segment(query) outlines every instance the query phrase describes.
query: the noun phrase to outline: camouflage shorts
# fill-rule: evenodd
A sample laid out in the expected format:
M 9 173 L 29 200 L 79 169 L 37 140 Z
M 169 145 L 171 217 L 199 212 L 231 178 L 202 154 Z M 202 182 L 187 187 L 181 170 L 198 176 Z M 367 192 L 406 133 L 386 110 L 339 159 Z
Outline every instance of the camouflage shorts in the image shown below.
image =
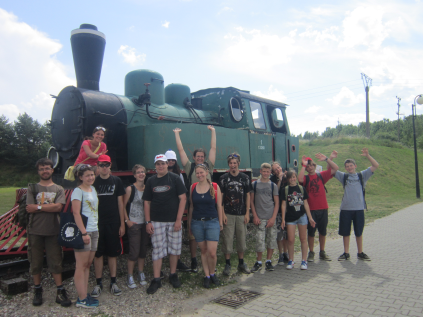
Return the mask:
M 282 214 L 278 212 L 276 220 L 277 232 L 277 239 L 278 241 L 287 240 L 287 231 L 281 228 L 282 218 Z
M 277 248 L 277 244 L 276 240 L 277 234 L 276 223 L 271 227 L 270 228 L 266 228 L 266 226 L 269 220 L 260 219 L 261 223 L 257 226 L 256 241 L 256 252 L 261 252 L 265 251 L 266 247 L 268 249 L 275 249 Z M 267 239 L 267 244 L 266 242 Z

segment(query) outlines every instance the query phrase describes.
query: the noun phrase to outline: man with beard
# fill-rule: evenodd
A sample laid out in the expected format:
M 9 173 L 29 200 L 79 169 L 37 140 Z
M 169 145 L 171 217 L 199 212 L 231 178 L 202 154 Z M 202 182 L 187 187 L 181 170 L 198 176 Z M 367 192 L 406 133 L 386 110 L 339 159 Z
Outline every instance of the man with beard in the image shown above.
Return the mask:
M 252 189 L 249 177 L 245 174 L 239 171 L 240 157 L 239 153 L 232 153 L 227 158 L 229 169 L 229 173 L 225 173 L 220 177 L 219 184 L 223 197 L 223 232 L 222 251 L 225 255 L 226 262 L 223 274 L 229 276 L 231 272 L 230 256 L 233 250 L 233 245 L 234 233 L 236 236 L 236 243 L 239 262 L 238 269 L 241 273 L 249 274 L 250 272 L 243 258 L 246 247 L 246 238 L 247 224 L 250 219 L 249 211 L 250 201 L 250 197 L 249 193 Z
M 59 220 L 58 215 L 66 201 L 65 193 L 63 188 L 52 181 L 52 175 L 54 171 L 52 161 L 46 158 L 41 158 L 36 163 L 36 167 L 41 180 L 34 187 L 28 186 L 26 208 L 29 215 L 29 221 L 27 229 L 28 239 L 28 259 L 30 263 L 30 273 L 33 277 L 35 292 L 33 300 L 33 305 L 38 306 L 42 304 L 42 300 L 41 273 L 43 268 L 44 254 L 44 250 L 46 251 L 47 263 L 55 281 L 57 288 L 56 302 L 62 306 L 67 307 L 71 305 L 71 300 L 68 298 L 67 293 L 62 284 L 62 249 L 58 243 L 59 225 Z M 31 189 L 35 187 L 36 193 Z
M 308 240 L 309 252 L 307 260 L 309 262 L 313 262 L 315 254 L 314 249 L 314 240 L 316 229 L 319 231 L 319 239 L 320 251 L 319 256 L 320 260 L 331 261 L 331 258 L 325 253 L 325 247 L 328 219 L 328 205 L 326 197 L 326 190 L 325 185 L 333 176 L 339 168 L 332 160 L 337 157 L 337 152 L 333 151 L 329 158 L 320 153 L 319 153 L 314 156 L 320 161 L 327 161 L 328 169 L 320 173 L 316 171 L 317 164 L 309 157 L 302 156 L 302 169 L 301 169 L 298 177 L 299 181 L 305 188 L 308 194 L 308 202 L 313 220 L 316 222 L 315 228 L 308 224 Z M 305 177 L 305 169 L 309 173 Z

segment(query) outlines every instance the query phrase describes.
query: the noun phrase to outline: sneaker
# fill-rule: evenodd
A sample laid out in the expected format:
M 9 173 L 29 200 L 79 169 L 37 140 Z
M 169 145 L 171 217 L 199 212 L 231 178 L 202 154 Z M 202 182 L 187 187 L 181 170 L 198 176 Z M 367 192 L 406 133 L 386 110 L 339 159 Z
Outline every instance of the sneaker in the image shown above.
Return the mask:
M 210 277 L 211 282 L 217 286 L 220 286 L 220 282 L 216 275 L 216 274 L 212 275 Z
M 324 250 L 322 251 L 320 251 L 319 256 L 320 260 L 328 261 L 332 261 L 332 259 L 328 256 Z
M 118 287 L 116 283 L 112 283 L 110 286 L 110 291 L 112 295 L 118 296 L 122 294 L 122 292 Z
M 345 253 L 345 252 L 340 256 L 338 257 L 338 261 L 350 260 L 348 259 L 350 259 L 350 255 L 349 253 Z
M 281 266 L 284 265 L 284 258 L 283 254 L 279 254 L 278 262 L 277 264 Z
M 163 279 L 165 278 L 163 271 L 160 271 L 160 278 Z
M 302 270 L 307 270 L 308 266 L 307 267 L 307 262 L 303 260 L 301 263 L 300 268 Z
M 286 264 L 287 263 L 289 262 L 289 258 L 287 253 L 284 252 L 283 255 L 283 260 Z
M 180 288 L 181 286 L 181 284 L 178 278 L 178 276 L 175 272 L 175 274 L 171 274 L 169 277 L 169 278 L 170 285 L 171 283 L 174 288 Z
M 252 266 L 251 272 L 254 273 L 260 270 L 261 270 L 262 266 L 263 265 L 257 262 L 256 261 L 253 267 Z
M 251 272 L 248 268 L 247 264 L 245 263 L 241 264 L 238 265 L 238 270 L 242 273 L 246 274 L 250 274 Z
M 34 306 L 38 306 L 42 305 L 42 293 L 43 291 L 41 287 L 39 288 L 35 288 L 34 293 L 33 304 Z
M 293 268 L 294 267 L 294 263 L 296 262 L 290 260 L 289 262 L 288 260 L 288 263 L 286 267 L 286 269 L 290 269 L 289 270 Z
M 307 261 L 310 262 L 314 262 L 315 252 L 311 251 L 309 251 Z
M 223 271 L 223 275 L 229 276 L 231 273 L 231 265 L 229 264 L 225 264 L 225 267 Z
M 210 282 L 211 278 L 204 277 L 204 281 L 203 284 L 204 288 L 208 288 L 206 289 L 210 288 Z
M 191 262 L 191 272 L 194 273 L 198 273 L 198 266 L 197 262 Z
M 265 266 L 265 270 L 268 271 L 274 271 L 274 267 L 271 262 L 272 261 L 266 261 Z
M 179 260 L 178 261 L 177 266 L 177 270 L 181 272 L 189 272 L 192 270 L 189 267 Z
M 142 272 L 140 272 L 139 275 L 139 281 L 141 285 L 145 285 L 147 284 L 145 276 L 146 275 Z
M 363 252 L 362 253 L 358 253 L 357 256 L 358 259 L 366 261 L 371 261 L 370 257 Z
M 97 300 L 98 299 L 92 298 L 90 294 L 87 294 L 87 297 L 91 302 L 98 303 L 100 302 Z
M 161 280 L 157 281 L 155 280 L 157 279 L 153 279 L 150 285 L 147 289 L 147 294 L 154 294 L 158 289 L 162 287 Z
M 97 302 L 95 302 L 89 299 L 88 297 L 82 300 L 79 299 L 79 296 L 76 302 L 76 307 L 89 308 L 93 308 L 98 307 L 99 303 Z
M 56 303 L 60 304 L 63 307 L 69 307 L 72 303 L 70 299 L 68 298 L 67 291 L 63 288 L 59 290 L 57 290 Z
M 101 285 L 96 285 L 92 291 L 91 293 L 91 297 L 96 298 L 98 298 L 101 294 L 101 293 L 103 286 Z
M 137 286 L 134 280 L 133 275 L 128 275 L 127 280 L 127 286 L 132 289 L 137 287 Z

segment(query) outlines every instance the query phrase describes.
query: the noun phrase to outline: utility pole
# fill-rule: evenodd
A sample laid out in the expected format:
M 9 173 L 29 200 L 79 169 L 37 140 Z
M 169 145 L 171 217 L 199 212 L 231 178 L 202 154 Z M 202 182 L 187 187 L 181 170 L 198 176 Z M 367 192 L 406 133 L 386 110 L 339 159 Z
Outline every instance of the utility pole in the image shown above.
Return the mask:
M 366 137 L 369 138 L 370 136 L 370 131 L 369 112 L 369 90 L 372 85 L 372 79 L 363 73 L 361 73 L 361 78 L 362 78 L 366 94 Z
M 399 116 L 404 114 L 400 114 L 400 105 L 401 97 L 400 99 L 397 95 L 396 97 L 398 101 L 397 103 L 398 107 L 398 112 L 396 113 L 398 116 L 398 142 L 400 142 L 400 120 Z

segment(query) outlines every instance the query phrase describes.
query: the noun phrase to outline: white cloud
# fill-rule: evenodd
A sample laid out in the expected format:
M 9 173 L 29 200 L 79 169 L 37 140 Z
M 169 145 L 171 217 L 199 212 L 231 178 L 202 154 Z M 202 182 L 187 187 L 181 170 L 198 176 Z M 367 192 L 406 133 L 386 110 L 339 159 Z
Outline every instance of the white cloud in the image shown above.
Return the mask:
M 13 119 L 20 113 L 26 112 L 34 118 L 42 122 L 51 116 L 51 112 L 54 101 L 48 97 L 50 93 L 57 95 L 64 86 L 76 85 L 75 80 L 67 76 L 67 67 L 57 60 L 56 56 L 63 47 L 59 42 L 50 38 L 44 33 L 39 31 L 25 23 L 19 21 L 18 17 L 0 8 L 0 61 L 0 94 L 2 98 L 1 112 Z
M 218 13 L 218 15 L 223 14 L 221 13 L 232 12 L 234 11 L 234 9 L 226 6 L 222 8 Z
M 252 94 L 253 95 L 281 102 L 287 101 L 285 100 L 288 99 L 284 95 L 282 90 L 279 90 L 271 85 L 270 85 L 267 92 L 262 93 L 261 91 L 253 91 Z
M 162 25 L 164 28 L 169 28 L 170 22 L 169 21 L 165 21 Z
M 312 8 L 310 12 L 311 15 L 324 16 L 329 16 L 333 14 L 333 12 L 332 10 L 319 7 L 315 8 Z
M 357 95 L 348 88 L 346 87 L 342 87 L 339 93 L 337 94 L 332 98 L 326 100 L 331 102 L 336 106 L 349 107 L 353 106 L 358 103 L 362 102 L 366 99 L 365 98 L 363 94 L 359 94 Z
M 146 58 L 146 54 L 138 54 L 137 56 L 137 52 L 136 49 L 131 47 L 127 45 L 121 45 L 118 51 L 118 54 L 122 56 L 124 58 L 124 62 L 129 64 L 133 66 L 137 65 L 141 65 L 145 62 Z
M 338 41 L 338 35 L 335 33 L 338 33 L 339 28 L 336 26 L 332 26 L 322 31 L 313 30 L 313 28 L 312 27 L 308 27 L 305 32 L 300 33 L 299 36 L 313 39 L 317 42 L 323 41 L 326 40 Z
M 9 120 L 9 122 L 11 122 L 15 121 L 20 113 L 20 111 L 18 107 L 16 105 L 12 104 L 3 104 L 5 105 L 0 105 L 0 113 L 1 115 L 5 115 Z
M 221 67 L 228 69 L 235 69 L 239 72 L 244 73 L 259 74 L 263 75 L 269 72 L 273 67 L 288 63 L 291 59 L 292 55 L 297 51 L 294 45 L 294 40 L 290 37 L 266 33 L 259 30 L 248 30 L 238 27 L 235 34 L 228 34 L 224 37 L 227 41 L 227 47 L 217 58 L 216 63 Z
M 314 105 L 308 108 L 303 112 L 313 114 L 320 112 L 319 111 L 322 107 Z

